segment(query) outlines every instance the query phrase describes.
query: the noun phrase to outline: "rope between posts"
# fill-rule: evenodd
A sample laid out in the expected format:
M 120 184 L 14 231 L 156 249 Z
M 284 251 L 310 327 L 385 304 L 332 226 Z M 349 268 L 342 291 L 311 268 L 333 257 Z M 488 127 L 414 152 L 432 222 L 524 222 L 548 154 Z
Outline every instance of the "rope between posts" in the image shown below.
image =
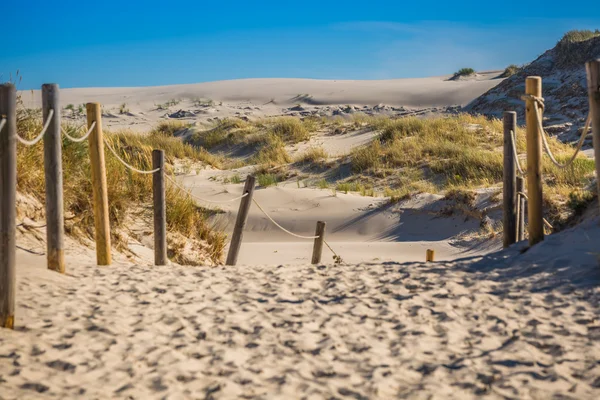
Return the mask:
M 513 154 L 515 161 L 515 163 L 519 173 L 522 177 L 526 177 L 527 173 L 527 172 L 523 170 L 520 164 L 520 163 L 516 146 L 516 133 L 512 130 L 510 131 L 511 135 L 511 146 L 513 150 Z
M 23 144 L 28 146 L 32 146 L 36 144 L 42 139 L 45 134 L 54 115 L 54 110 L 50 108 L 48 116 L 41 131 L 39 135 L 32 140 L 27 140 L 23 138 L 17 134 L 17 139 Z
M 233 202 L 241 199 L 249 195 L 247 194 L 249 193 L 245 193 L 241 196 L 237 197 L 233 199 L 218 201 L 205 199 L 194 195 L 187 189 L 181 186 L 173 179 L 166 175 L 165 177 L 172 183 L 181 190 L 185 192 L 191 197 L 200 201 L 211 203 L 215 203 L 216 204 Z
M 529 100 L 533 102 L 536 120 L 541 136 L 544 147 L 546 152 L 554 165 L 562 169 L 566 168 L 572 164 L 576 158 L 582 147 L 588 132 L 591 125 L 591 113 L 589 113 L 581 136 L 579 140 L 574 153 L 568 161 L 564 164 L 559 163 L 555 158 L 550 148 L 547 138 L 549 136 L 543 127 L 542 120 L 542 114 L 545 107 L 544 98 L 531 95 L 524 95 L 520 98 L 525 101 Z
M 554 230 L 553 226 L 544 218 L 543 217 L 543 222 L 549 229 Z M 517 192 L 517 195 L 524 197 L 528 202 L 529 200 L 528 195 L 523 192 Z
M 77 143 L 85 141 L 89 136 L 95 127 L 96 125 L 96 121 L 93 121 L 92 125 L 86 133 L 86 134 L 81 137 L 77 138 L 70 136 L 67 131 L 63 128 L 62 129 L 63 134 L 70 140 Z
M 117 159 L 127 168 L 135 172 L 142 174 L 152 174 L 156 172 L 160 171 L 160 167 L 153 170 L 148 171 L 140 170 L 132 166 L 123 160 L 117 153 L 114 149 L 108 142 L 105 138 L 104 142 L 106 145 Z
M 316 239 L 320 237 L 321 236 L 304 236 L 296 234 L 286 229 L 279 224 L 272 218 L 266 212 L 254 198 L 253 201 L 256 205 L 270 221 L 278 227 L 278 228 L 292 236 L 302 239 L 308 239 L 306 240 Z

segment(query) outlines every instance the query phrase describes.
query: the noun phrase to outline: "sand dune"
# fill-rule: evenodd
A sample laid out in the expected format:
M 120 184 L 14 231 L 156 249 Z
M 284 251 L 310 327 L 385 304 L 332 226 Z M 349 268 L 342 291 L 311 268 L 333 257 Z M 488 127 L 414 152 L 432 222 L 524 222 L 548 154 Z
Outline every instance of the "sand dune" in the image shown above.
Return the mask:
M 64 108 L 70 104 L 76 106 L 88 102 L 100 102 L 105 113 L 104 124 L 106 128 L 113 129 L 129 128 L 138 131 L 146 131 L 155 126 L 158 121 L 168 119 L 170 115 L 189 121 L 199 121 L 232 116 L 256 118 L 290 113 L 289 107 L 298 104 L 304 105 L 308 109 L 332 113 L 326 107 L 351 105 L 361 107 L 373 107 L 379 105 L 395 106 L 418 110 L 423 110 L 465 105 L 503 80 L 498 78 L 499 71 L 481 72 L 470 80 L 451 81 L 449 76 L 412 79 L 377 80 L 323 80 L 280 78 L 262 79 L 247 79 L 155 87 L 83 88 L 61 89 L 61 103 Z M 20 93 L 27 107 L 41 107 L 41 94 L 36 90 Z M 84 122 L 83 114 L 65 110 L 62 115 L 80 123 Z M 174 99 L 174 104 L 167 104 Z M 210 105 L 205 104 L 210 99 Z

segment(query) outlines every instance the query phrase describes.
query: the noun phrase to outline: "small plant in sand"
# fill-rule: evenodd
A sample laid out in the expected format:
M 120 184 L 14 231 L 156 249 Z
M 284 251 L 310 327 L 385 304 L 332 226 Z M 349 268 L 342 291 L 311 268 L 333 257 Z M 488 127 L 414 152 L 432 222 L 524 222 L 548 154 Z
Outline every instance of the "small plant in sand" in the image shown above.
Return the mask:
M 475 74 L 475 70 L 472 68 L 461 68 L 456 72 L 454 73 L 453 78 L 454 79 L 461 77 L 465 77 L 470 76 Z
M 320 189 L 327 189 L 329 186 L 329 184 L 326 179 L 322 179 L 317 182 L 317 187 Z
M 278 178 L 276 174 L 268 173 L 261 173 L 256 175 L 256 178 L 259 186 L 263 187 L 267 187 L 275 185 L 277 185 L 278 181 Z
M 507 78 L 514 75 L 519 72 L 522 68 L 514 64 L 512 64 L 507 67 L 506 67 L 504 71 L 500 76 L 500 77 L 505 78 Z
M 327 152 L 320 146 L 310 146 L 307 150 L 296 157 L 295 162 L 300 163 L 315 163 L 322 162 L 327 160 L 328 156 Z
M 233 184 L 239 184 L 243 181 L 242 180 L 239 174 L 235 174 L 230 178 L 230 182 Z
M 129 108 L 128 110 L 127 105 L 126 103 L 122 103 L 119 108 L 119 114 L 125 114 L 129 113 Z
M 199 107 L 209 107 L 214 105 L 214 101 L 210 99 L 198 98 L 196 98 L 192 100 L 194 106 Z

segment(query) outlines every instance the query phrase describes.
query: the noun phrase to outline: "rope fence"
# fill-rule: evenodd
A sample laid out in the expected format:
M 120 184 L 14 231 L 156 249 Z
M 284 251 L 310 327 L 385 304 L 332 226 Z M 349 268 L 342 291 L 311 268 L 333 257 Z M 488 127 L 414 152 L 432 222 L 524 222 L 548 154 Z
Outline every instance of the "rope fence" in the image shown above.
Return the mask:
M 125 167 L 134 172 L 142 174 L 153 174 L 161 170 L 161 168 L 156 168 L 152 170 L 141 170 L 129 164 L 121 158 L 118 154 L 106 139 L 105 138 L 104 143 L 109 149 L 112 153 Z
M 73 142 L 78 143 L 85 141 L 90 135 L 93 131 L 96 125 L 96 121 L 93 121 L 93 122 L 88 130 L 83 136 L 78 138 L 71 136 L 70 135 L 64 127 L 61 128 L 62 132 L 69 140 Z M 81 127 L 76 130 L 80 130 L 83 126 L 81 126 Z
M 39 135 L 37 135 L 34 139 L 30 140 L 25 139 L 20 136 L 17 134 L 16 136 L 18 140 L 18 141 L 27 146 L 32 146 L 38 143 L 44 136 L 54 116 L 54 110 L 50 108 L 47 118 Z

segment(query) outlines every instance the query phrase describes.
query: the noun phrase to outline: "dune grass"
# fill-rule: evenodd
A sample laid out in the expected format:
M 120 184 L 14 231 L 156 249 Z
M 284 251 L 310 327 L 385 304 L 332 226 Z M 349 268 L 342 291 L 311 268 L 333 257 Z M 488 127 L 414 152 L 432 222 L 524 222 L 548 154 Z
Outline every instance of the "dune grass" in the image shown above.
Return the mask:
M 89 239 L 93 238 L 93 218 L 92 189 L 88 143 L 74 143 L 64 138 L 63 145 L 64 201 L 66 213 L 74 215 L 74 223 L 68 226 L 68 232 L 87 235 Z M 125 216 L 133 210 L 149 207 L 152 197 L 152 180 L 150 176 L 133 173 L 128 170 L 107 150 L 106 155 L 107 186 L 109 201 L 109 213 L 113 243 L 118 248 L 124 248 L 125 245 L 118 232 L 124 228 Z M 117 150 L 123 159 L 141 169 L 150 170 L 152 165 L 151 157 L 152 149 L 159 148 L 164 149 L 169 163 L 176 158 L 190 158 L 199 161 L 212 160 L 213 156 L 182 143 L 179 139 L 160 134 L 144 136 L 127 132 L 120 132 L 113 134 L 106 134 L 107 141 Z M 220 232 L 213 231 L 206 221 L 206 210 L 197 206 L 191 198 L 178 190 L 167 189 L 167 222 L 169 231 L 183 234 L 188 238 L 206 241 L 210 258 L 214 263 L 220 260 L 225 243 L 225 235 Z M 19 146 L 17 159 L 18 165 L 18 190 L 23 193 L 32 195 L 44 203 L 43 145 L 30 147 Z M 19 118 L 18 131 L 22 136 L 31 137 L 41 129 L 41 118 L 26 117 Z M 173 256 L 176 262 L 178 256 L 176 252 Z M 173 170 L 169 164 L 167 172 Z
M 592 39 L 600 38 L 600 30 L 596 29 L 595 31 L 587 30 L 573 30 L 566 32 L 564 36 L 560 39 L 556 46 L 556 62 L 561 67 L 572 67 L 579 66 L 597 56 L 593 51 L 598 45 L 598 41 Z
M 302 153 L 295 157 L 295 163 L 316 163 L 323 162 L 327 160 L 328 156 L 327 152 L 324 150 L 322 146 L 311 146 L 306 150 Z
M 476 71 L 472 68 L 461 68 L 456 72 L 454 73 L 453 78 L 465 77 L 467 76 L 474 75 Z
M 503 72 L 500 76 L 500 77 L 505 78 L 507 78 L 514 75 L 519 72 L 522 68 L 514 64 L 510 64 L 512 65 L 507 66 Z

